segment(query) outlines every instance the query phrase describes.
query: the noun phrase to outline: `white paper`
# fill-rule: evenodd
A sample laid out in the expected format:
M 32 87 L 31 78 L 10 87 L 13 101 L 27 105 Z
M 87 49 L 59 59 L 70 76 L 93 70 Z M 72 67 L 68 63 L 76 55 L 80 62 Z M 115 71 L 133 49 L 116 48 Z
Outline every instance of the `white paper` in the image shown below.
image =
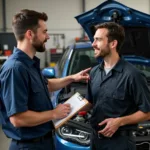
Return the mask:
M 65 102 L 66 104 L 70 104 L 71 108 L 71 111 L 67 117 L 62 119 L 57 120 L 53 120 L 53 122 L 56 128 L 56 126 L 58 126 L 68 118 L 70 118 L 70 116 L 73 116 L 76 112 L 80 110 L 80 108 L 81 108 L 89 102 L 86 101 L 82 99 L 84 99 L 79 93 L 75 93 L 72 97 Z

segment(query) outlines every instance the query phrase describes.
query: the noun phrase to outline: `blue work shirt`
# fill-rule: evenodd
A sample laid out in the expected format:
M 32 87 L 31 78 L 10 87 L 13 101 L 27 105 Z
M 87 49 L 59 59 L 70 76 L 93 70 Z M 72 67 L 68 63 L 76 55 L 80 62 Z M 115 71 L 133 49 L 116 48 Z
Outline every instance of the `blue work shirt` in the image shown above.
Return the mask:
M 48 90 L 46 80 L 41 74 L 40 69 L 40 61 L 36 56 L 32 59 L 26 54 L 22 51 L 16 48 L 15 48 L 13 53 L 4 64 L 1 69 L 0 72 L 1 95 L 1 104 L 0 102 L 1 108 L 2 126 L 3 130 L 7 137 L 18 140 L 26 140 L 36 138 L 45 135 L 45 134 L 53 129 L 53 126 L 52 121 L 50 121 L 46 123 L 32 127 L 21 127 L 17 128 L 12 125 L 9 119 L 9 117 L 15 114 L 27 111 L 28 110 L 39 112 L 51 110 L 53 109 L 53 107 L 50 99 Z
M 143 112 L 150 112 L 150 93 L 145 76 L 131 64 L 126 61 L 122 59 L 121 58 L 118 62 L 107 75 L 105 72 L 104 67 L 104 62 L 103 62 L 92 69 L 90 73 L 90 80 L 88 83 L 88 89 L 86 97 L 89 101 L 89 102 L 93 104 L 93 111 L 92 116 L 90 121 L 92 126 L 94 130 L 100 130 L 104 128 L 104 126 L 98 126 L 99 123 L 108 118 L 114 118 L 121 117 L 133 114 L 134 113 L 139 110 Z M 130 129 L 135 129 L 137 125 L 127 125 L 119 128 L 121 129 L 119 130 Z

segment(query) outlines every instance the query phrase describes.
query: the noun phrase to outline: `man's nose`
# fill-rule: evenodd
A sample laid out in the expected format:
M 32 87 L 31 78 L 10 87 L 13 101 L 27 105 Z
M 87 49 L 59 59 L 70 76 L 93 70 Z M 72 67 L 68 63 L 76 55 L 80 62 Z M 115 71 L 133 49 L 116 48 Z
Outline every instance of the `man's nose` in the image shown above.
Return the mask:
M 94 40 L 92 44 L 92 47 L 94 47 L 96 43 L 95 40 Z
M 48 33 L 46 38 L 49 39 L 50 39 L 50 35 Z

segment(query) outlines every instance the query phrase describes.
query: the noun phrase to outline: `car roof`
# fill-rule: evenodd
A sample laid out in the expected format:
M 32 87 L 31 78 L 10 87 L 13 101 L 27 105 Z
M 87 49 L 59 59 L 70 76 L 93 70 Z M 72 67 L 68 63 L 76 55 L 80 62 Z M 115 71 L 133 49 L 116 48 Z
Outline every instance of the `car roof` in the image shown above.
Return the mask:
M 91 42 L 87 41 L 89 42 L 78 42 L 71 45 L 70 44 L 71 49 L 78 50 L 78 49 L 87 48 L 92 48 Z

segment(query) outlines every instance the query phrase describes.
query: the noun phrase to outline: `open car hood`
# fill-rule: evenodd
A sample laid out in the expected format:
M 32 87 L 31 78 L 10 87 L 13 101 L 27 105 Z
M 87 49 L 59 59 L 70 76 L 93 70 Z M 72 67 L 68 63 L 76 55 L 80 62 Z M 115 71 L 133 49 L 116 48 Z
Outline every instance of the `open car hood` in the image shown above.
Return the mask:
M 95 25 L 105 22 L 111 22 L 113 21 L 124 26 L 126 35 L 125 41 L 121 51 L 121 54 L 126 54 L 131 55 L 129 54 L 143 56 L 149 58 L 150 58 L 150 15 L 144 13 L 128 7 L 118 2 L 110 0 L 107 0 L 107 1 L 101 4 L 95 8 L 82 14 L 75 17 L 77 20 L 81 25 L 82 26 L 89 37 L 89 38 L 93 43 L 93 38 L 95 31 Z

